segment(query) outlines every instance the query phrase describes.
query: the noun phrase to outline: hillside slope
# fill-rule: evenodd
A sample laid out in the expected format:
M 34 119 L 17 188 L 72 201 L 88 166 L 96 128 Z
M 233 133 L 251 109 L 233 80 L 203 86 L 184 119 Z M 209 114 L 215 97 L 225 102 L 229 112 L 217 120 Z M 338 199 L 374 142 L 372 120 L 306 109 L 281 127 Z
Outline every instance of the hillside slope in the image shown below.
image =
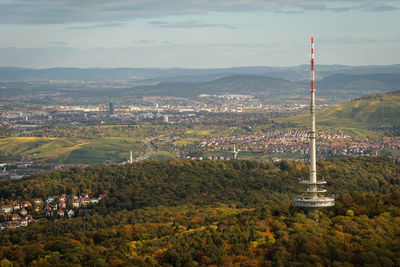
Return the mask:
M 362 97 L 329 109 L 317 111 L 317 126 L 320 130 L 331 129 L 338 129 L 343 130 L 349 134 L 355 135 L 359 134 L 366 135 L 375 135 L 377 134 L 370 130 L 378 128 L 394 128 L 400 126 L 400 90 L 387 93 L 367 95 Z M 287 118 L 278 119 L 279 122 L 288 122 L 297 126 L 298 127 L 309 128 L 309 113 Z

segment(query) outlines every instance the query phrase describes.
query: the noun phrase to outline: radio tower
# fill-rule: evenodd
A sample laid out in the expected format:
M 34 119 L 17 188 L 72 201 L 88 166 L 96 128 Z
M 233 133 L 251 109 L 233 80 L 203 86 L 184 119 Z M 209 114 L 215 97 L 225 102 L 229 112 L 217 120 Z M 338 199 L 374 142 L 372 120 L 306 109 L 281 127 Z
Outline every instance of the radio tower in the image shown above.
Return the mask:
M 315 116 L 315 86 L 314 63 L 315 63 L 314 56 L 314 39 L 312 36 L 311 41 L 311 97 L 310 109 L 311 117 L 311 122 L 310 141 L 311 145 L 310 154 L 310 178 L 311 179 L 299 182 L 309 187 L 302 191 L 302 195 L 292 199 L 292 205 L 294 206 L 317 210 L 316 209 L 320 208 L 335 206 L 335 202 L 334 198 L 326 197 L 322 195 L 327 191 L 321 187 L 327 182 L 325 181 L 317 180 L 316 165 L 316 145 L 315 141 L 316 137 Z

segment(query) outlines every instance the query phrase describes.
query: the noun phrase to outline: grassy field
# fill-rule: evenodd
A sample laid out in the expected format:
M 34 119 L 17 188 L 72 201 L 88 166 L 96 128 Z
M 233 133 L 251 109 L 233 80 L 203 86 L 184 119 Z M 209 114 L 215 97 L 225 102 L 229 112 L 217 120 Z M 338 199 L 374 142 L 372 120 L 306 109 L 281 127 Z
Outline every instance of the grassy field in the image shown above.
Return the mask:
M 0 139 L 0 153 L 4 155 L 18 155 L 20 158 L 31 159 L 41 162 L 53 163 L 76 164 L 81 164 L 114 163 L 118 163 L 129 158 L 130 150 L 133 150 L 133 156 L 137 157 L 141 151 L 145 151 L 146 147 L 140 139 L 128 138 L 120 138 L 110 137 L 95 139 L 81 139 L 59 138 L 20 137 L 10 137 Z
M 154 152 L 151 157 L 152 160 L 156 160 L 171 159 L 176 158 L 176 155 L 168 151 L 156 151 L 158 152 Z

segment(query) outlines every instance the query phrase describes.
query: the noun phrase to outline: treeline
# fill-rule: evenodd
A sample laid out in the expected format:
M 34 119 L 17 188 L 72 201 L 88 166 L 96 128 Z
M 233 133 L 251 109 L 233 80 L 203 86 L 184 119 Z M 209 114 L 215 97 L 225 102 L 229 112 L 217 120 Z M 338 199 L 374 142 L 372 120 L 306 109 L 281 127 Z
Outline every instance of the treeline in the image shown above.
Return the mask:
M 104 209 L 118 210 L 125 209 L 129 210 L 149 206 L 191 204 L 233 203 L 245 207 L 251 207 L 263 204 L 277 203 L 298 193 L 301 188 L 297 179 L 308 179 L 309 167 L 304 162 L 284 161 L 277 163 L 249 161 L 218 161 L 167 160 L 163 161 L 149 161 L 119 166 L 96 166 L 83 169 L 77 168 L 55 171 L 33 175 L 18 181 L 0 181 L 0 204 L 39 197 L 44 198 L 50 195 L 88 193 L 92 195 L 107 194 L 107 199 L 98 207 Z M 318 172 L 320 177 L 328 181 L 327 187 L 329 191 L 337 195 L 354 191 L 363 192 L 386 193 L 392 192 L 400 188 L 400 165 L 387 158 L 364 157 L 355 158 L 336 159 L 318 162 Z

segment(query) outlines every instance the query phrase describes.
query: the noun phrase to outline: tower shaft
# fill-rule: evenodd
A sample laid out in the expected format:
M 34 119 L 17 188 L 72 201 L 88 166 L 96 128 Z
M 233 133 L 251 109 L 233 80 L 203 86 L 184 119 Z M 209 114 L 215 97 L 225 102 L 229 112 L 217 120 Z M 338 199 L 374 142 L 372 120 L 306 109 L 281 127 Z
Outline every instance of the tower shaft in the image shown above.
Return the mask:
M 334 206 L 335 202 L 334 198 L 326 197 L 322 195 L 327 191 L 321 187 L 326 183 L 325 181 L 317 180 L 316 159 L 316 121 L 315 94 L 315 79 L 314 66 L 315 62 L 314 55 L 314 38 L 311 38 L 311 92 L 310 113 L 311 117 L 310 146 L 310 176 L 309 180 L 301 181 L 301 183 L 309 187 L 302 191 L 304 195 L 293 198 L 292 201 L 293 206 L 301 207 L 311 209 L 316 209 L 326 207 Z
M 314 65 L 315 61 L 314 56 L 314 39 L 312 36 L 311 41 L 311 101 L 310 106 L 311 122 L 310 141 L 311 145 L 310 158 L 310 183 L 316 183 L 317 179 L 316 172 L 316 137 L 315 114 L 315 82 Z M 310 187 L 310 191 L 312 192 L 316 190 L 317 189 L 315 184 L 311 184 Z M 310 197 L 313 198 L 317 197 L 317 194 L 312 193 L 311 192 Z

